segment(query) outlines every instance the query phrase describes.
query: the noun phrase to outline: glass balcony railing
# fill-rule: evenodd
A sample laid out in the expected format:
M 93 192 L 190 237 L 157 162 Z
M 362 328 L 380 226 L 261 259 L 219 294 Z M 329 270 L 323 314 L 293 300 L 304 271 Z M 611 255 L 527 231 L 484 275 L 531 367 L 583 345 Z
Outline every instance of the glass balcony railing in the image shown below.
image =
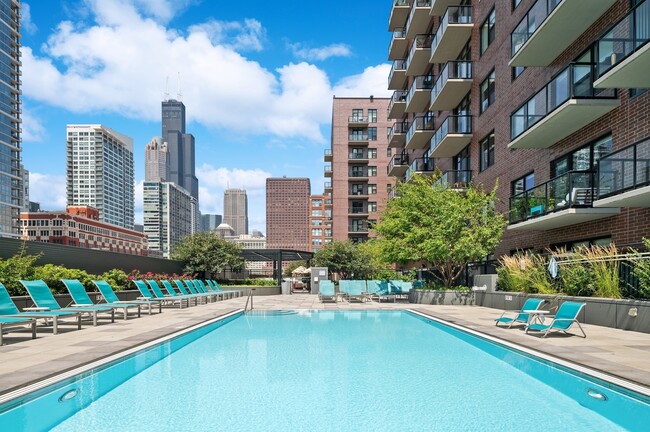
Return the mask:
M 324 168 L 324 173 L 327 174 L 332 172 L 332 169 L 331 165 L 325 165 Z
M 348 141 L 357 141 L 361 142 L 369 140 L 369 136 L 367 131 L 365 132 L 355 132 L 349 133 Z
M 395 135 L 398 134 L 403 134 L 407 133 L 409 126 L 409 125 L 408 121 L 398 121 L 393 124 L 393 126 L 388 128 L 387 133 L 388 141 L 390 142 Z
M 432 51 L 434 51 L 442 38 L 447 28 L 451 24 L 472 24 L 472 6 L 449 6 L 442 18 L 439 26 L 433 38 L 431 46 Z M 463 43 L 467 41 L 463 41 Z
M 598 163 L 598 199 L 618 194 L 641 187 L 650 186 L 650 140 L 646 140 L 626 147 L 601 158 Z
M 521 48 L 532 36 L 542 23 L 550 14 L 563 0 L 538 0 L 530 9 L 511 34 L 511 56 L 514 56 Z
M 462 61 L 451 61 L 446 63 L 437 78 L 431 92 L 431 99 L 432 101 L 438 96 L 449 79 L 472 79 L 472 62 Z
M 400 154 L 394 155 L 391 159 L 387 168 L 387 172 L 390 176 L 390 172 L 396 167 L 402 167 L 409 164 L 409 158 L 408 154 L 404 153 L 405 154 Z
M 472 134 L 472 115 L 449 115 L 442 123 L 436 131 L 431 141 L 429 154 L 433 153 L 435 150 L 449 134 Z
M 434 160 L 427 157 L 421 157 L 413 160 L 405 174 L 405 181 L 409 181 L 416 173 L 434 173 L 435 167 Z
M 324 189 L 331 189 L 332 187 L 332 183 L 331 181 L 327 181 L 325 182 L 324 183 Z
M 616 93 L 614 89 L 596 89 L 593 85 L 596 75 L 596 65 L 592 63 L 572 63 L 558 74 L 543 88 L 534 95 L 511 115 L 511 140 L 513 140 L 536 124 L 569 99 L 610 98 L 616 98 Z
M 596 42 L 597 47 L 598 67 L 598 77 L 600 77 L 609 71 L 610 69 L 624 60 L 643 46 L 650 40 L 650 1 L 644 1 L 640 3 L 621 20 L 616 24 Z
M 389 74 L 388 80 L 389 86 L 392 79 L 393 77 L 395 72 L 398 71 L 404 72 L 406 69 L 406 60 L 395 60 L 392 65 L 391 70 Z
M 570 171 L 532 188 L 527 191 L 519 193 L 510 197 L 510 224 L 516 223 L 542 216 L 556 211 L 579 207 L 592 207 L 595 173 L 591 171 Z
M 368 153 L 366 152 L 350 152 L 348 155 L 348 159 L 353 160 L 364 159 L 368 159 Z
M 408 93 L 406 96 L 406 101 L 407 105 L 409 104 L 415 94 L 417 90 L 428 90 L 432 89 L 433 85 L 433 75 L 426 75 L 424 76 L 416 76 L 408 91 Z
M 407 30 L 409 26 L 412 22 L 416 11 L 416 8 L 431 7 L 432 3 L 432 0 L 414 0 L 416 1 L 412 1 L 411 8 L 408 19 L 406 25 Z
M 405 103 L 406 101 L 407 95 L 407 91 L 401 90 L 396 90 L 398 91 L 394 91 L 388 106 L 387 112 L 389 113 L 392 111 L 394 104 L 399 103 Z
M 417 131 L 434 131 L 434 118 L 433 114 L 427 114 L 429 115 L 416 117 L 411 124 L 408 130 L 406 137 L 407 144 Z
M 420 34 L 415 36 L 415 38 L 408 55 L 406 62 L 406 68 L 410 64 L 414 56 L 418 49 L 426 49 L 431 47 L 433 36 L 429 34 Z
M 331 157 L 332 155 L 332 150 L 330 149 L 324 149 L 324 156 L 327 157 Z
M 442 175 L 438 180 L 438 183 L 444 187 L 461 188 L 466 188 L 470 183 L 472 179 L 472 170 L 452 170 L 450 171 L 445 171 Z

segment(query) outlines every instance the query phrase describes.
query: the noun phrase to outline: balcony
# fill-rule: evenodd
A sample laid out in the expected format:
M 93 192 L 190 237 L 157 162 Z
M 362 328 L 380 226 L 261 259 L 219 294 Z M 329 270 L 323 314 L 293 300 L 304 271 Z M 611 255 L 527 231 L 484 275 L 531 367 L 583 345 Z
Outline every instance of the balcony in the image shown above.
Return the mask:
M 594 207 L 614 207 L 621 208 L 650 207 L 650 139 L 626 147 L 610 154 L 600 159 L 598 165 L 598 187 L 597 200 L 593 202 Z
M 431 53 L 432 35 L 426 34 L 418 34 L 415 38 L 409 52 L 407 60 L 406 76 L 414 76 L 423 74 L 426 70 L 428 66 Z
M 324 161 L 327 162 L 332 162 L 333 157 L 332 154 L 332 150 L 330 149 L 324 149 Z
M 389 19 L 388 30 L 393 31 L 398 27 L 404 26 L 409 15 L 410 9 L 410 0 L 394 0 Z
M 547 66 L 577 39 L 602 15 L 618 0 L 590 0 L 586 2 L 582 0 L 538 0 L 530 9 L 526 15 L 511 34 L 511 48 L 512 58 L 509 63 L 510 66 Z
M 429 156 L 438 158 L 445 157 L 453 157 L 466 147 L 470 143 L 472 136 L 472 117 L 469 115 L 458 115 L 460 116 L 451 115 L 445 119 L 436 131 L 431 141 Z
M 405 174 L 405 181 L 409 182 L 416 174 L 428 176 L 432 176 L 435 171 L 435 167 L 433 159 L 430 159 L 426 157 L 415 158 L 408 168 Z
M 574 225 L 612 216 L 619 214 L 620 209 L 600 208 L 593 208 L 592 203 L 595 190 L 594 185 L 595 173 L 591 171 L 570 171 L 524 192 L 514 195 L 510 199 L 510 221 L 509 230 L 549 230 Z
M 388 90 L 400 90 L 404 89 L 407 83 L 406 72 L 406 60 L 395 60 L 391 68 L 388 79 Z
M 441 16 L 447 11 L 448 7 L 458 4 L 460 2 L 457 0 L 433 0 L 432 5 L 430 12 L 430 16 Z
M 650 88 L 650 49 L 648 28 L 650 24 L 650 1 L 640 3 L 604 35 L 597 41 L 598 63 L 598 78 L 593 85 L 597 88 Z
M 472 62 L 453 61 L 447 63 L 442 70 L 436 80 L 431 92 L 430 101 L 431 99 L 430 111 L 450 111 L 457 107 L 471 89 L 472 81 Z
M 407 170 L 409 165 L 409 159 L 408 154 L 398 154 L 393 156 L 387 168 L 387 172 L 388 176 L 401 178 Z
M 472 170 L 454 170 L 450 171 L 445 171 L 442 175 L 437 182 L 445 188 L 450 188 L 457 191 L 461 192 L 465 191 L 471 182 L 472 178 Z
M 398 198 L 399 198 L 399 196 L 397 192 L 397 189 L 390 189 L 388 195 L 388 199 L 391 200 Z
M 398 121 L 393 124 L 393 126 L 388 128 L 388 146 L 396 148 L 404 148 L 406 141 L 406 134 L 408 130 L 409 126 L 408 121 Z
M 369 159 L 369 156 L 367 151 L 354 151 L 348 153 L 348 162 L 351 163 L 367 163 Z
M 355 143 L 359 144 L 362 143 L 366 143 L 370 141 L 376 140 L 376 137 L 369 136 L 368 131 L 366 130 L 361 131 L 353 131 L 349 133 L 348 140 L 349 143 Z
M 324 175 L 327 179 L 327 177 L 331 178 L 332 176 L 332 169 L 331 165 L 325 165 L 324 168 Z
M 444 15 L 433 39 L 431 46 L 431 50 L 430 63 L 443 63 L 457 59 L 470 37 L 473 26 L 471 6 L 450 6 Z
M 507 146 L 512 149 L 521 148 L 547 148 L 597 119 L 620 105 L 614 89 L 593 89 L 593 83 L 595 76 L 595 65 L 591 63 L 572 63 L 559 74 L 511 115 L 511 143 Z
M 363 206 L 353 206 L 348 209 L 348 216 L 353 217 L 367 217 L 369 213 L 368 212 L 368 208 L 366 203 L 365 202 Z
M 360 187 L 350 189 L 349 191 L 348 198 L 353 199 L 359 200 L 360 199 L 368 199 L 369 195 L 368 194 L 367 185 L 362 186 L 364 187 L 358 188 Z
M 425 148 L 433 136 L 434 132 L 434 120 L 433 115 L 429 115 L 416 117 L 411 124 L 406 135 L 406 144 L 405 148 L 408 150 L 419 149 Z
M 370 174 L 367 166 L 360 166 L 358 167 L 352 167 L 348 172 L 349 181 L 355 181 L 366 180 L 369 178 Z
M 406 37 L 411 40 L 416 34 L 425 33 L 428 28 L 430 21 L 430 12 L 432 0 L 413 0 L 406 26 Z
M 406 37 L 406 33 L 404 28 L 398 28 L 393 31 L 391 40 L 389 46 L 389 50 L 388 59 L 392 60 L 405 59 L 408 46 Z
M 407 96 L 409 92 L 400 90 L 394 92 L 389 103 L 387 113 L 387 117 L 390 119 L 398 119 L 403 117 L 405 112 Z
M 325 192 L 328 192 L 328 190 L 331 194 L 332 188 L 332 182 L 330 181 L 325 181 L 324 184 L 324 188 Z
M 425 76 L 416 76 L 406 96 L 406 104 L 405 111 L 415 113 L 423 112 L 429 104 L 429 101 L 433 84 L 433 78 L 430 74 Z
M 355 115 L 348 117 L 348 123 L 350 127 L 362 127 L 366 126 L 366 128 L 369 123 L 369 117 L 360 115 Z
M 369 224 L 365 221 L 357 221 L 362 223 L 353 223 L 348 225 L 348 234 L 362 234 L 366 235 L 369 234 Z

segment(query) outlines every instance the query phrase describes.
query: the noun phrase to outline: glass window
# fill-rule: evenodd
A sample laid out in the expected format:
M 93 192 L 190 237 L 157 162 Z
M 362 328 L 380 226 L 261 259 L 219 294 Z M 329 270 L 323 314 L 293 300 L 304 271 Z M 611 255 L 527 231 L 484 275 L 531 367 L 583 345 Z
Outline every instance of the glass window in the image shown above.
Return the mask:
M 612 149 L 612 138 L 610 134 L 573 151 L 551 162 L 551 177 L 553 178 L 564 174 L 569 171 L 586 171 L 595 170 L 598 162 L 602 157 L 610 153 Z
M 495 38 L 495 9 L 493 8 L 488 15 L 486 19 L 481 26 L 480 37 L 480 51 L 481 55 L 483 54 Z
M 368 140 L 375 141 L 373 140 L 377 140 L 377 128 L 375 127 L 369 127 L 368 130 Z
M 516 9 L 519 5 L 521 2 L 521 0 L 512 0 L 512 10 Z
M 323 222 L 323 220 L 321 219 L 313 219 L 312 222 L 312 226 L 322 226 Z
M 363 109 L 352 109 L 352 120 L 357 122 L 361 120 L 363 117 Z
M 375 166 L 369 166 L 368 169 L 368 175 L 369 177 L 373 177 L 377 175 L 377 167 Z
M 312 201 L 312 206 L 315 207 L 321 207 L 322 205 L 322 200 L 318 199 L 316 199 Z
M 320 210 L 312 210 L 312 216 L 317 217 L 322 216 L 322 211 Z
M 493 69 L 483 81 L 480 86 L 480 112 L 483 113 L 490 105 L 494 103 L 495 93 L 495 70 Z
M 369 184 L 368 187 L 368 193 L 369 195 L 376 194 L 377 192 L 377 185 L 375 184 Z
M 331 237 L 332 235 L 332 229 L 330 228 L 326 228 L 324 231 L 324 236 L 327 237 Z
M 368 114 L 369 122 L 373 123 L 377 122 L 377 109 L 368 109 Z
M 369 148 L 368 151 L 368 159 L 376 159 L 377 157 L 377 149 L 371 148 Z
M 511 184 L 511 194 L 516 195 L 523 192 L 531 189 L 534 187 L 535 179 L 534 172 L 533 172 L 514 180 Z
M 392 155 L 392 149 L 391 147 L 387 147 L 387 157 L 391 157 Z
M 314 228 L 313 230 L 312 228 L 312 236 L 322 236 L 322 229 L 318 228 Z
M 492 132 L 480 142 L 480 159 L 479 163 L 480 167 L 480 172 L 486 169 L 494 164 L 494 154 L 495 150 L 494 141 L 494 132 Z
M 376 212 L 377 210 L 377 203 L 375 202 L 368 202 L 368 212 Z
M 512 75 L 511 79 L 514 81 L 525 69 L 525 67 L 521 66 L 511 67 Z

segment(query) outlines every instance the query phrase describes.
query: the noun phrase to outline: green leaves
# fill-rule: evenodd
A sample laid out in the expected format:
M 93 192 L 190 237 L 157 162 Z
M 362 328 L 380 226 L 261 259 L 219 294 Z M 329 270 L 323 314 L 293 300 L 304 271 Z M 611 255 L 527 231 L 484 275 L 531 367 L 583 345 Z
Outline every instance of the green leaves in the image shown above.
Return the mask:
M 201 232 L 185 238 L 176 245 L 172 254 L 172 259 L 178 260 L 185 263 L 184 271 L 190 274 L 205 272 L 212 274 L 217 274 L 227 269 L 235 271 L 239 271 L 243 269 L 245 265 L 245 261 L 241 256 L 241 248 L 237 245 L 227 241 L 209 232 Z
M 316 252 L 312 260 L 312 265 L 318 267 L 328 267 L 329 272 L 334 273 L 338 273 L 341 279 L 364 279 L 373 272 L 372 257 L 370 253 L 367 249 L 360 247 L 349 241 L 343 242 L 336 241 L 327 245 L 321 250 Z

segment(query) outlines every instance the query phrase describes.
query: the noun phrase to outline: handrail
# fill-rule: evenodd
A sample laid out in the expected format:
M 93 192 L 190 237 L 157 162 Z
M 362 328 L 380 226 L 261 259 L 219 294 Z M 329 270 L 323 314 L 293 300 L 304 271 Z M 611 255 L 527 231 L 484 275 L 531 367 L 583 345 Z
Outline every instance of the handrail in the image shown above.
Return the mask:
M 449 24 L 472 24 L 472 6 L 449 6 L 444 14 L 436 31 L 432 39 L 431 46 L 432 52 L 436 50 L 439 42 L 446 30 Z
M 650 140 L 645 140 L 634 143 L 611 153 L 601 158 L 598 163 L 598 198 L 616 195 L 626 191 L 650 185 Z
M 248 308 L 249 301 L 250 299 L 250 305 L 251 305 L 250 309 L 252 312 L 253 308 L 253 291 L 255 291 L 255 288 L 250 288 L 249 291 L 246 302 L 244 310 L 244 312 L 246 312 Z
M 562 0 L 538 0 L 529 10 L 511 33 L 511 57 L 513 57 L 525 44 L 537 30 L 546 19 Z M 534 19 L 530 19 L 531 15 Z

